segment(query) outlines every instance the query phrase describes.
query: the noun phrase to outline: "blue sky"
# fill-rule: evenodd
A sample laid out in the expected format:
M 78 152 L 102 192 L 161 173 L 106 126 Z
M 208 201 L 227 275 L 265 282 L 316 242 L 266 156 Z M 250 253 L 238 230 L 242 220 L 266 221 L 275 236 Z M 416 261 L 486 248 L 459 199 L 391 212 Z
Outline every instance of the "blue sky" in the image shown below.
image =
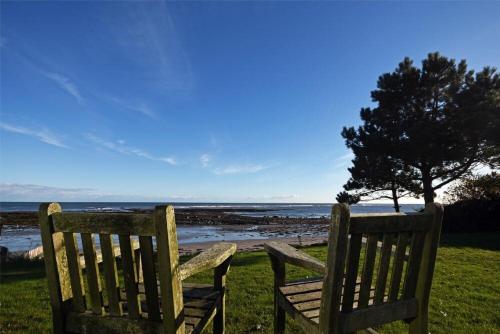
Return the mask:
M 0 200 L 71 200 L 261 202 L 331 202 L 346 180 L 351 157 L 340 135 L 343 125 L 359 125 L 359 108 L 371 105 L 370 95 L 380 74 L 390 71 L 407 55 L 419 63 L 429 52 L 436 51 L 453 58 L 467 60 L 470 67 L 478 70 L 487 65 L 498 67 L 500 62 L 500 2 L 188 2 L 1 2 L 1 47 Z

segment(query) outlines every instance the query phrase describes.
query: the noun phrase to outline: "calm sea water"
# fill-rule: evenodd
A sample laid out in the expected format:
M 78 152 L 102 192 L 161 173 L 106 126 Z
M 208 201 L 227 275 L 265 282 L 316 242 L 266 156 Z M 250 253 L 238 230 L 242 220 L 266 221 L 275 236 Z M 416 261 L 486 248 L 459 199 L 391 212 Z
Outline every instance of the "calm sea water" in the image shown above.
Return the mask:
M 294 217 L 306 217 L 313 218 L 330 216 L 331 204 L 296 204 L 278 203 L 272 204 L 254 203 L 250 204 L 236 203 L 174 203 L 175 208 L 193 208 L 208 209 L 213 208 L 222 209 L 226 208 L 236 214 L 260 217 L 267 216 Z M 274 236 L 258 231 L 252 226 L 242 226 L 239 230 L 227 229 L 217 226 L 177 226 L 179 244 L 185 244 L 212 241 L 222 241 L 256 239 L 266 239 Z M 40 234 L 38 227 L 3 226 L 0 236 L 0 246 L 8 247 L 10 251 L 25 251 L 41 245 Z M 77 211 L 100 212 L 121 211 L 126 212 L 133 208 L 146 209 L 151 209 L 159 203 L 109 202 L 60 202 L 64 211 Z M 356 213 L 393 212 L 393 206 L 386 204 L 360 204 L 351 206 L 351 212 Z M 0 211 L 37 211 L 39 203 L 31 202 L 0 202 Z M 422 205 L 402 205 L 402 212 L 413 212 L 422 208 Z M 289 237 L 296 237 L 294 229 L 283 232 Z

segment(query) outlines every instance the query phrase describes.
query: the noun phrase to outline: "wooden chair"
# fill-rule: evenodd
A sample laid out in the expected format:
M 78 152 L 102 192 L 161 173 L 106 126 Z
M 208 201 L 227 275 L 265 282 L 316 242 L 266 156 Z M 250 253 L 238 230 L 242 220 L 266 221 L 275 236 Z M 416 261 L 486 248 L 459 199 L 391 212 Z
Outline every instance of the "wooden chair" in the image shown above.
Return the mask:
M 213 333 L 224 333 L 225 280 L 236 245 L 232 243 L 218 243 L 180 266 L 179 259 L 174 210 L 172 206 L 156 206 L 154 214 L 63 213 L 58 203 L 45 203 L 40 205 L 39 216 L 46 272 L 48 280 L 54 333 L 200 333 L 213 318 Z M 181 282 L 193 274 L 214 268 L 214 285 L 188 284 Z M 83 256 L 79 253 L 77 237 L 80 233 Z M 95 234 L 99 235 L 100 251 L 95 249 Z M 119 245 L 113 245 L 117 238 Z
M 427 204 L 423 214 L 386 214 L 350 215 L 349 207 L 344 204 L 333 205 L 326 264 L 286 244 L 270 241 L 265 247 L 270 257 L 275 277 L 274 286 L 274 333 L 283 333 L 285 328 L 285 311 L 309 333 L 353 333 L 360 330 L 376 333 L 371 327 L 399 320 L 406 320 L 410 324 L 409 333 L 428 334 L 428 308 L 431 285 L 440 233 L 443 209 L 440 204 Z M 306 268 L 322 275 L 321 278 L 289 282 L 285 281 L 285 263 Z M 362 252 L 364 256 L 361 267 L 360 260 Z

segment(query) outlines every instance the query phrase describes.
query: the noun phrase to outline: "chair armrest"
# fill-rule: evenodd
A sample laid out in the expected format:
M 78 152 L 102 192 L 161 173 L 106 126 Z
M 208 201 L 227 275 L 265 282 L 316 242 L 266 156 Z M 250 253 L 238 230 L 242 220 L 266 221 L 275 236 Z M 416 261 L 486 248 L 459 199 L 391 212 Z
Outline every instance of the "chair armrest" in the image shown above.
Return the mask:
M 274 256 L 277 260 L 291 264 L 297 266 L 304 268 L 309 269 L 317 273 L 324 274 L 326 269 L 325 264 L 317 259 L 305 253 L 300 251 L 293 247 L 285 243 L 281 242 L 272 241 L 264 244 L 264 246 L 269 255 Z
M 210 269 L 215 268 L 222 264 L 236 252 L 237 247 L 235 243 L 226 243 L 225 242 L 216 244 L 209 248 L 203 251 L 199 254 L 180 266 L 180 275 L 181 281 L 197 273 Z

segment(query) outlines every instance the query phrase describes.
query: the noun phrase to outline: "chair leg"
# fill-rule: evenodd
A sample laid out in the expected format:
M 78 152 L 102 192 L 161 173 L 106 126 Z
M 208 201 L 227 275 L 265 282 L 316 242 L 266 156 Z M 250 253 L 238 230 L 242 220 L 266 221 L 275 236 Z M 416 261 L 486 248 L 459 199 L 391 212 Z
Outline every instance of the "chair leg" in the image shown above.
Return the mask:
M 284 286 L 286 277 L 285 266 L 284 262 L 281 261 L 272 255 L 270 255 L 270 258 L 274 274 L 274 334 L 283 334 L 285 330 L 285 319 L 286 321 L 285 309 L 281 308 L 278 301 L 279 287 Z
M 409 331 L 410 334 L 428 334 L 428 312 L 424 312 L 412 321 L 410 322 Z
M 224 334 L 225 330 L 225 310 L 226 288 L 226 275 L 229 269 L 230 264 L 233 256 L 231 256 L 226 260 L 214 270 L 214 288 L 220 292 L 220 303 L 216 309 L 216 313 L 213 320 L 213 334 Z
M 285 310 L 280 307 L 276 299 L 275 301 L 274 310 L 274 334 L 284 334 L 285 330 L 285 325 L 286 315 Z M 277 297 L 275 294 L 275 300 L 276 298 Z
M 225 306 L 224 297 L 221 301 L 221 305 L 217 308 L 216 313 L 213 320 L 213 333 L 216 334 L 224 334 L 225 330 Z

